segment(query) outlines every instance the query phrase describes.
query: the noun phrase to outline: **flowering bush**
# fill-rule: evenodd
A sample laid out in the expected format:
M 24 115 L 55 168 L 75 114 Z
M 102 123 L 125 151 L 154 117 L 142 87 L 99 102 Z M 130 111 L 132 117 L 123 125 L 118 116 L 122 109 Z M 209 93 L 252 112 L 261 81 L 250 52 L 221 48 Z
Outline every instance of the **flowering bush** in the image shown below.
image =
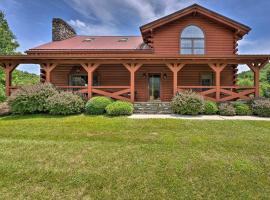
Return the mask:
M 11 112 L 17 114 L 38 113 L 42 113 L 47 111 L 46 108 L 46 102 L 48 98 L 58 93 L 56 89 L 50 84 L 47 83 L 43 84 L 40 83 L 35 85 L 29 86 L 24 86 L 19 89 L 11 95 L 8 99 L 8 103 L 11 109 Z
M 177 114 L 188 115 L 198 115 L 198 114 L 203 112 L 204 105 L 204 101 L 203 97 L 194 92 L 193 92 L 190 90 L 186 91 L 184 91 L 175 95 L 173 99 L 172 98 L 171 107 L 173 112 Z
M 253 99 L 251 102 L 251 107 L 254 114 L 262 117 L 270 117 L 270 99 L 266 98 L 259 98 L 257 99 Z
M 236 112 L 234 106 L 230 103 L 221 103 L 219 106 L 219 114 L 225 116 L 235 116 L 236 114 Z
M 84 108 L 84 102 L 81 97 L 70 92 L 60 92 L 48 98 L 46 103 L 47 109 L 50 114 L 57 115 L 64 115 L 77 114 L 82 112 Z

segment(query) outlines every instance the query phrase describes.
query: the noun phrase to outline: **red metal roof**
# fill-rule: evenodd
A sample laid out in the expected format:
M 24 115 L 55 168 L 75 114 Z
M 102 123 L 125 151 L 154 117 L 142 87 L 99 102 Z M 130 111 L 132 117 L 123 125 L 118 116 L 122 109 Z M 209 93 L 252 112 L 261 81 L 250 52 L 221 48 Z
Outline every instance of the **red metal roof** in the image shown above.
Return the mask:
M 56 41 L 45 44 L 42 45 L 31 49 L 28 51 L 35 51 L 58 50 L 112 50 L 135 50 L 146 49 L 148 48 L 143 45 L 143 40 L 141 36 L 77 36 L 61 41 Z

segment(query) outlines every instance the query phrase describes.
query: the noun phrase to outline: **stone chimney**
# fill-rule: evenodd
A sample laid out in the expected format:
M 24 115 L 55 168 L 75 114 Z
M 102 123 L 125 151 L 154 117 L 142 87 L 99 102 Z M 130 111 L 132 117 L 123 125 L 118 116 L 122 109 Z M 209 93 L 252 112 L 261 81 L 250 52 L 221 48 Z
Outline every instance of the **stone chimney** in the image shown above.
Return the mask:
M 59 18 L 53 18 L 52 25 L 52 41 L 59 41 L 63 40 L 76 36 L 76 32 L 75 31 L 68 23 L 63 20 Z

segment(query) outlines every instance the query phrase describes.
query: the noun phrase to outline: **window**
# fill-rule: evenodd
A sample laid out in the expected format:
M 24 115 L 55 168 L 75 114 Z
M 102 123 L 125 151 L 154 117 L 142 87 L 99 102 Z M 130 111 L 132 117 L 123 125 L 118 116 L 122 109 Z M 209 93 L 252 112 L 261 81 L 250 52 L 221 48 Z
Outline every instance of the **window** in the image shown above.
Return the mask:
M 201 74 L 201 85 L 204 86 L 212 86 L 213 84 L 213 74 L 211 73 L 204 73 L 206 74 Z
M 88 75 L 86 74 L 71 74 L 70 77 L 70 85 L 73 86 L 87 86 L 88 84 Z M 98 78 L 98 74 L 96 73 L 94 73 L 93 76 L 93 86 L 98 86 L 99 84 Z
M 204 54 L 205 49 L 205 45 L 204 34 L 202 30 L 199 27 L 192 25 L 187 27 L 182 31 L 181 36 L 181 41 L 180 39 L 181 47 L 181 54 L 195 54 L 199 55 L 200 54 Z

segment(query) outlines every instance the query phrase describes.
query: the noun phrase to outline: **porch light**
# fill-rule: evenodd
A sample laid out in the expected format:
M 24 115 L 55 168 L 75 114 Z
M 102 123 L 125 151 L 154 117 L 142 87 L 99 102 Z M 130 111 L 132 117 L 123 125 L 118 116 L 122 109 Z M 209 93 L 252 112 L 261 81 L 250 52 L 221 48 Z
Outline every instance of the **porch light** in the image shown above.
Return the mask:
M 166 80 L 167 78 L 167 74 L 165 72 L 163 75 L 163 79 Z
M 145 78 L 147 77 L 146 73 L 143 73 L 142 77 L 143 75 L 143 78 Z

